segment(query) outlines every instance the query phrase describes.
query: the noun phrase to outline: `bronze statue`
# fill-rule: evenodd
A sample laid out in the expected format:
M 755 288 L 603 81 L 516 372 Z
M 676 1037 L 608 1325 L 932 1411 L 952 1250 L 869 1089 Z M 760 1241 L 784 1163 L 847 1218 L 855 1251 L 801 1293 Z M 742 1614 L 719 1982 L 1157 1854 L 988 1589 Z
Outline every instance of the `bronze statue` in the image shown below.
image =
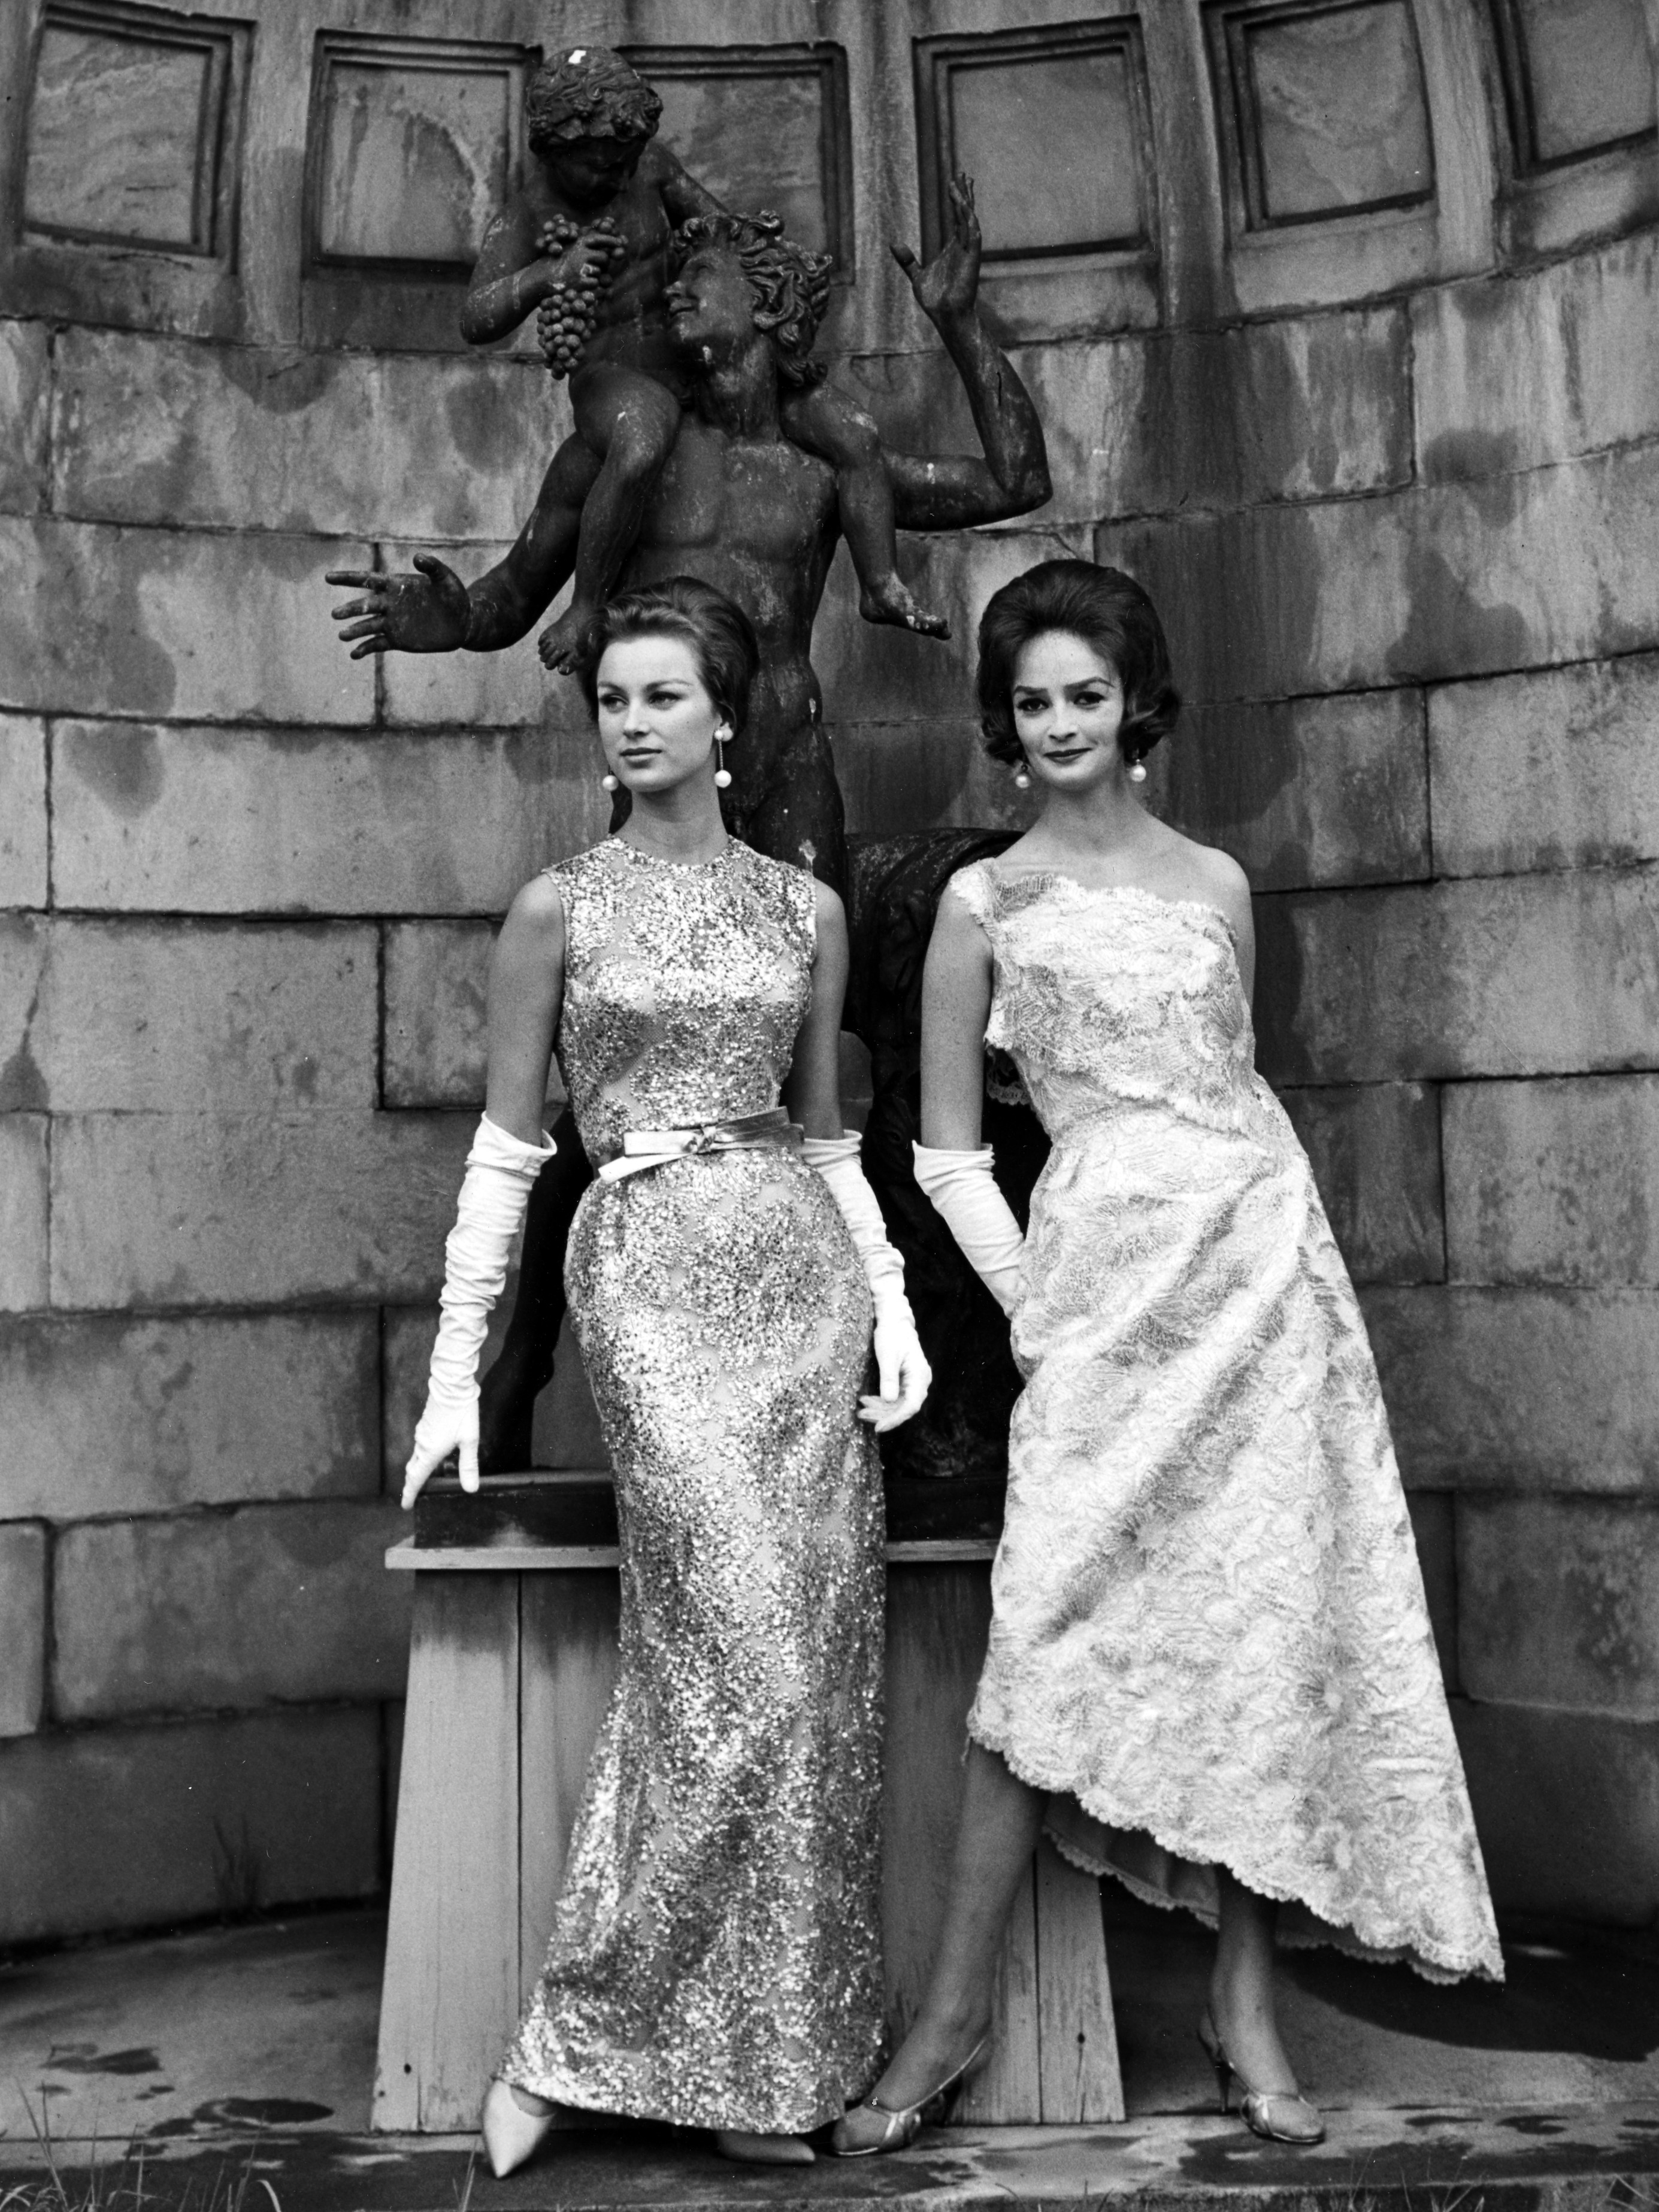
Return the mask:
M 570 606 L 540 640 L 547 666 L 562 670 L 592 612 L 616 582 L 650 489 L 669 454 L 688 395 L 681 356 L 668 329 L 666 295 L 675 226 L 729 212 L 654 138 L 662 102 L 620 55 L 586 46 L 558 57 L 533 75 L 526 97 L 530 179 L 489 227 L 462 313 L 462 334 L 472 343 L 497 340 L 536 310 L 542 349 L 556 377 L 569 373 L 577 438 L 600 465 L 583 502 Z M 835 466 L 844 531 L 861 585 L 865 617 L 944 635 L 945 623 L 919 606 L 896 573 L 893 504 L 873 421 L 823 383 L 823 365 L 781 352 L 780 420 L 786 436 Z M 828 257 L 802 256 L 801 273 L 820 319 L 830 264 Z M 781 232 L 775 216 L 755 221 Z
M 733 835 L 847 889 L 843 813 L 809 651 L 813 622 L 845 520 L 836 465 L 792 441 L 781 420 L 788 377 L 809 356 L 822 297 L 812 257 L 769 227 L 722 214 L 693 218 L 678 233 L 679 269 L 666 295 L 666 331 L 688 394 L 665 463 L 647 491 L 620 580 L 630 586 L 688 574 L 715 585 L 743 605 L 759 635 L 763 662 L 743 739 L 731 750 L 727 818 Z M 976 313 L 980 238 L 970 184 L 952 185 L 951 236 L 927 265 L 903 246 L 893 250 L 963 380 L 983 456 L 922 456 L 879 448 L 899 527 L 948 531 L 1011 518 L 1042 504 L 1051 494 L 1042 432 L 1030 396 Z M 333 572 L 328 579 L 362 594 L 334 611 L 355 653 L 502 649 L 523 638 L 574 572 L 584 504 L 602 465 L 580 437 L 555 455 L 528 522 L 506 557 L 470 587 L 434 556 L 416 556 L 415 573 Z M 534 1187 L 518 1299 L 501 1355 L 483 1383 L 483 1464 L 487 1472 L 528 1465 L 533 1400 L 550 1377 L 563 1301 L 561 1261 L 571 1215 L 591 1174 L 568 1113 L 556 1131 L 560 1152 Z

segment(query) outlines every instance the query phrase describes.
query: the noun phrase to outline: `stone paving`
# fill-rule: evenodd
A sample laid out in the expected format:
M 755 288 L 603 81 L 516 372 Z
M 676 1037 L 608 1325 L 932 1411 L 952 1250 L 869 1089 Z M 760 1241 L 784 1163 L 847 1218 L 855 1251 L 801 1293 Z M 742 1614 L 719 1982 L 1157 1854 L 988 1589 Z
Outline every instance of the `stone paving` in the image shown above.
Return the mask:
M 1209 2072 L 1193 2038 L 1207 1951 L 1196 1927 L 1114 1896 L 1107 1918 L 1130 2118 L 1122 2128 L 934 2130 L 900 2158 L 781 2172 L 734 2169 L 697 2136 L 663 2128 L 571 2130 L 520 2174 L 498 2184 L 477 2162 L 468 2137 L 375 2137 L 368 2125 L 384 1922 L 373 1911 L 336 1912 L 59 1953 L 0 1968 L 0 2191 L 100 2166 L 109 2212 L 143 2203 L 201 2212 L 268 2181 L 283 2212 L 538 2211 L 545 2208 L 879 2204 L 915 2212 L 973 2212 L 991 2205 L 1236 2203 L 1239 2193 L 1348 2211 L 1383 2197 L 1411 2211 L 1651 2212 L 1659 2203 L 1659 1956 L 1646 1941 L 1538 1927 L 1510 1932 L 1506 1988 L 1431 1989 L 1401 1970 L 1361 1967 L 1322 1952 L 1286 1957 L 1283 2007 L 1287 2041 L 1331 2122 L 1327 2144 L 1312 2153 L 1264 2146 L 1215 2112 Z

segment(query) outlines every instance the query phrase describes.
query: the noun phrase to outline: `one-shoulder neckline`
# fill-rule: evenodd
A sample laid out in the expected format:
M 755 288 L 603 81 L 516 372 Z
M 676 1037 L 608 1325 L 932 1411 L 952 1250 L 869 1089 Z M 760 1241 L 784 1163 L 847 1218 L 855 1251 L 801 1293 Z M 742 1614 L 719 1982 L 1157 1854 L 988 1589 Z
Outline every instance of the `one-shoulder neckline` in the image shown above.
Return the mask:
M 1168 896 L 1133 884 L 1089 885 L 1060 868 L 1038 866 L 1006 869 L 1000 857 L 993 855 L 981 864 L 1000 874 L 1005 883 L 1024 878 L 1047 878 L 1063 884 L 1084 897 L 1133 897 L 1159 907 L 1190 910 L 1207 916 L 1223 927 L 1235 951 L 1239 939 L 1231 919 L 1216 905 L 1200 899 Z

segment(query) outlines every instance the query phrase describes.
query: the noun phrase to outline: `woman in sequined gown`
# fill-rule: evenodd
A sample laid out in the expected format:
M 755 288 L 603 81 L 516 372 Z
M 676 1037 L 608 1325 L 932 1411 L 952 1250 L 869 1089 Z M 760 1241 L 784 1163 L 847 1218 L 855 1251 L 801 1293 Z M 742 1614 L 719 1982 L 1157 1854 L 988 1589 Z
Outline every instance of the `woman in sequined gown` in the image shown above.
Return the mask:
M 836 1067 L 848 945 L 839 900 L 811 878 L 726 836 L 714 784 L 720 743 L 741 728 L 753 639 L 739 611 L 708 587 L 680 580 L 615 601 L 598 617 L 580 674 L 633 811 L 622 833 L 546 872 L 514 902 L 492 971 L 488 1125 L 529 1143 L 555 1045 L 585 1146 L 600 1172 L 578 1209 L 565 1265 L 570 1310 L 613 1462 L 622 1548 L 619 1676 L 580 1802 L 544 1967 L 486 2105 L 485 2140 L 498 2173 L 530 2154 L 559 2104 L 712 2129 L 732 2156 L 810 2159 L 804 2133 L 838 2117 L 874 2073 L 884 1997 L 878 1926 L 884 1511 L 872 1435 L 913 1413 L 927 1382 L 893 1253 L 841 1122 Z M 881 1395 L 861 1398 L 874 1301 Z
M 992 600 L 981 630 L 981 703 L 993 751 L 1040 791 L 1040 820 L 1004 854 L 961 871 L 942 901 L 926 974 L 919 1177 L 1005 1310 L 1026 1387 L 1012 1417 L 1008 1498 L 987 1659 L 968 1724 L 973 1746 L 952 1890 L 933 1984 L 911 2033 L 871 2100 L 837 2131 L 844 2152 L 891 2148 L 914 2133 L 916 2106 L 971 2052 L 989 2019 L 991 1972 L 1009 1906 L 1042 1822 L 1067 1856 L 1162 1904 L 1188 1905 L 1220 1931 L 1202 2039 L 1257 2133 L 1312 2142 L 1323 2132 L 1279 2039 L 1273 2001 L 1273 1941 L 1323 1941 L 1410 1964 L 1432 1980 L 1504 1970 L 1376 1371 L 1355 1297 L 1292 1127 L 1253 1064 L 1250 896 L 1237 865 L 1155 821 L 1138 803 L 1142 757 L 1179 710 L 1156 611 L 1128 577 L 1080 562 L 1053 562 L 1016 579 Z M 1022 1238 L 978 1140 L 986 1040 L 1012 1054 L 1053 1144 Z

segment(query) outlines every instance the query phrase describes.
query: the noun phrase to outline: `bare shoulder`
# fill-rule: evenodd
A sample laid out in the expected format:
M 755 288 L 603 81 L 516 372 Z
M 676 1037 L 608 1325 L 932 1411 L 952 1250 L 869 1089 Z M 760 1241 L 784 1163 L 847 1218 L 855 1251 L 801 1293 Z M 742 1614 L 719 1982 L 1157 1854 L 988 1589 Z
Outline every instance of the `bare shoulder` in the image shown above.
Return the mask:
M 1225 851 L 1178 837 L 1180 872 L 1185 881 L 1180 895 L 1217 907 L 1242 936 L 1249 930 L 1251 912 L 1251 888 L 1243 867 Z
M 820 950 L 827 947 L 847 947 L 848 941 L 848 928 L 845 905 L 838 893 L 830 885 L 815 878 L 813 881 L 815 898 L 814 910 L 817 942 Z
M 562 948 L 565 927 L 565 911 L 562 892 L 552 872 L 543 872 L 523 885 L 516 895 L 507 912 L 504 931 L 526 944 L 539 943 L 554 952 Z
M 939 902 L 929 948 L 939 945 L 943 957 L 971 959 L 982 953 L 988 957 L 989 942 L 986 933 L 976 882 L 963 883 L 963 878 L 971 871 L 961 871 L 948 881 Z

